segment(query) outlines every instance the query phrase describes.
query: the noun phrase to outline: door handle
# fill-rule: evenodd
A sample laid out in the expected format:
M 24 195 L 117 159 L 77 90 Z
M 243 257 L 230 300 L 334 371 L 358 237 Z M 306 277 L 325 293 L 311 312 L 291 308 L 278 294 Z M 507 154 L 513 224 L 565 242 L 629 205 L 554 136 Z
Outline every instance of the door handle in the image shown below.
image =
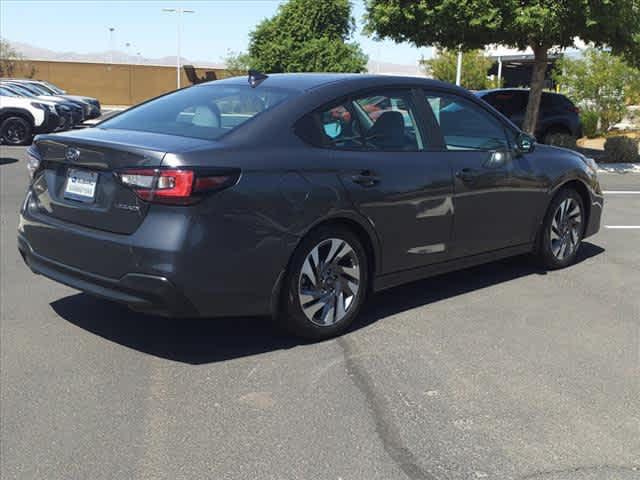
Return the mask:
M 360 174 L 353 175 L 351 178 L 353 182 L 362 186 L 366 187 L 370 187 L 375 185 L 379 183 L 380 181 L 379 177 L 372 172 L 367 170 L 363 170 Z
M 476 170 L 469 168 L 464 168 L 456 173 L 456 177 L 458 178 L 464 182 L 470 182 L 474 180 L 477 176 L 478 172 Z

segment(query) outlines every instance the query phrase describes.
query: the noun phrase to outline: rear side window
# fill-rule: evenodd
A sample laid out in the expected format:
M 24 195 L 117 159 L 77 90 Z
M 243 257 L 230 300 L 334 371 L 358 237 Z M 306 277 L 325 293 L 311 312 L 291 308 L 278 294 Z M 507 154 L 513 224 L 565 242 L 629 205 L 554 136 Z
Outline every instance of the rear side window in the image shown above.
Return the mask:
M 426 98 L 432 110 L 441 131 L 447 150 L 476 150 L 485 151 L 503 149 L 508 149 L 509 145 L 503 125 L 493 116 L 479 106 L 470 101 L 458 96 L 426 93 Z
M 295 91 L 276 88 L 227 85 L 219 85 L 211 84 L 184 89 L 140 105 L 100 124 L 97 128 L 134 130 L 212 140 L 219 138 L 255 116 L 267 111 L 295 94 Z
M 499 92 L 494 92 L 483 97 L 482 98 L 499 111 L 506 116 L 509 117 L 515 114 L 523 112 L 526 106 L 526 102 L 527 96 L 518 91 L 501 91 Z
M 302 138 L 315 145 L 331 148 L 354 150 L 405 151 L 418 151 L 424 147 L 421 133 L 417 126 L 415 111 L 411 98 L 411 92 L 400 92 L 373 94 L 352 98 L 322 109 L 304 118 L 299 124 L 297 130 Z

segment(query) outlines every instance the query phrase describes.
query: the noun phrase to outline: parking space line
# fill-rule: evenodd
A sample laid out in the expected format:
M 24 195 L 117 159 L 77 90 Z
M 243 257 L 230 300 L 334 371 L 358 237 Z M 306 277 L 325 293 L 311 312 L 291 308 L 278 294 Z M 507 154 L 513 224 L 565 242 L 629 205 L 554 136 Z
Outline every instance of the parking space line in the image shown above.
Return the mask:
M 640 195 L 640 191 L 614 191 L 612 190 L 608 191 L 606 190 L 602 192 L 607 195 Z
M 606 225 L 605 228 L 610 229 L 640 229 L 640 226 L 612 226 Z

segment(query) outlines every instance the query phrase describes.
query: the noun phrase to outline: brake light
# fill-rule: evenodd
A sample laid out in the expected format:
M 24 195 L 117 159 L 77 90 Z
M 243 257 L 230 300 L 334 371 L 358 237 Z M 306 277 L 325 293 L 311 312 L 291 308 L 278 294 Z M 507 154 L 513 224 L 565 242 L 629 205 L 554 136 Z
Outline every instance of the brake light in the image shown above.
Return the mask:
M 118 172 L 117 176 L 124 185 L 132 189 L 140 199 L 151 202 L 179 205 L 187 205 L 195 203 L 202 198 L 202 194 L 230 186 L 237 176 L 231 175 L 212 175 L 204 173 L 199 174 L 195 171 L 190 169 L 135 169 Z

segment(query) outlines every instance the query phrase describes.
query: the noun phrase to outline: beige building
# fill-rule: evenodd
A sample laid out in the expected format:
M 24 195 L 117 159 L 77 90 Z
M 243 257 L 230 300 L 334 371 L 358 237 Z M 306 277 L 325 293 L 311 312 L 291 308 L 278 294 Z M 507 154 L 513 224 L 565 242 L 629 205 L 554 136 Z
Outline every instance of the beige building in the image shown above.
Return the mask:
M 60 61 L 23 60 L 18 62 L 15 77 L 24 77 L 33 74 L 33 78 L 48 81 L 65 90 L 70 94 L 84 95 L 97 98 L 103 105 L 132 105 L 176 89 L 176 67 L 167 66 L 95 63 Z M 209 68 L 196 68 L 197 76 L 204 77 L 206 71 L 215 71 L 218 79 L 230 75 L 225 70 Z M 182 70 L 181 85 L 186 86 L 191 84 Z

